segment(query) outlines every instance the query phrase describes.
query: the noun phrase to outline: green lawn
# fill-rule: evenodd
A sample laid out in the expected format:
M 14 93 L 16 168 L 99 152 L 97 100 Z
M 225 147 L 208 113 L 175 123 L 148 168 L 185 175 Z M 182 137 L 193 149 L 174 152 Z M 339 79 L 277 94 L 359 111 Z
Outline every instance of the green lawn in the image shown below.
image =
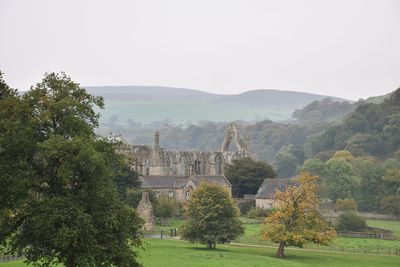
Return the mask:
M 355 249 L 362 249 L 366 248 L 368 252 L 376 251 L 377 248 L 384 250 L 385 249 L 400 249 L 400 240 L 382 240 L 378 239 L 358 238 L 350 238 L 343 237 L 335 239 L 332 245 L 335 249 L 340 249 L 344 246 L 344 250 Z M 262 240 L 261 230 L 264 226 L 261 224 L 245 224 L 246 232 L 245 230 L 245 235 L 240 238 L 236 242 L 251 244 L 266 245 L 272 245 L 272 242 L 268 241 Z M 390 222 L 392 227 L 400 226 L 400 222 Z M 318 248 L 318 246 L 310 244 L 306 248 Z M 384 223 L 388 221 L 379 221 Z M 384 229 L 389 229 L 388 227 Z M 323 248 L 326 249 L 330 248 Z
M 343 237 L 339 238 L 336 238 L 332 244 L 332 248 L 337 250 L 342 249 L 349 251 L 353 249 L 367 249 L 367 252 L 375 253 L 377 249 L 381 249 L 383 253 L 389 249 L 400 249 L 400 239 L 392 241 L 393 240 L 386 240 L 363 238 L 352 238 Z M 272 242 L 263 240 L 262 237 L 262 232 L 263 224 L 254 224 L 245 223 L 245 234 L 234 242 L 240 243 L 260 245 L 274 245 Z M 400 237 L 400 222 L 398 221 L 368 220 L 368 226 L 373 226 L 394 231 Z M 170 225 L 159 227 L 161 226 L 156 226 L 154 232 L 158 234 L 162 228 L 165 235 L 170 235 L 169 229 L 174 228 L 179 228 L 183 222 L 181 219 L 172 219 Z M 315 245 L 311 244 L 306 246 L 309 248 L 332 249 Z M 242 222 L 246 222 L 251 219 L 241 218 Z
M 230 245 L 218 245 L 216 250 L 206 250 L 203 245 L 189 243 L 181 241 L 153 239 L 145 239 L 145 249 L 140 251 L 139 260 L 146 267 L 157 267 L 161 266 L 168 267 L 199 267 L 208 266 L 206 267 L 242 266 L 295 267 L 369 267 L 392 267 L 400 265 L 400 257 L 394 256 L 361 255 L 324 253 L 293 250 L 286 250 L 286 259 L 278 259 L 274 257 L 275 249 L 271 248 L 241 247 Z M 12 266 L 18 267 L 27 266 L 21 262 L 0 264 L 1 267 Z
M 389 230 L 393 231 L 396 235 L 399 240 L 400 238 L 400 221 L 396 221 L 378 220 L 367 220 L 367 224 L 368 226 L 380 228 Z

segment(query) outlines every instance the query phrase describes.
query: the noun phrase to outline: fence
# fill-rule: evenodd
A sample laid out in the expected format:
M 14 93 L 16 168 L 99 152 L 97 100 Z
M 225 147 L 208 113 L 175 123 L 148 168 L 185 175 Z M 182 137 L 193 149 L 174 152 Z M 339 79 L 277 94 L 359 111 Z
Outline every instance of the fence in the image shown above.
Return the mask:
M 399 256 L 400 256 L 400 248 L 367 248 L 369 247 L 361 248 L 355 248 L 339 246 L 340 247 L 332 246 L 305 246 L 304 249 L 307 250 L 307 249 L 312 250 L 317 250 L 335 252 L 343 253 L 362 254 L 388 255 Z
M 396 238 L 396 237 L 393 233 L 389 232 L 381 232 L 377 233 L 365 232 L 337 232 L 337 236 L 340 237 L 344 237 L 363 238 L 381 239 L 388 240 L 395 240 Z

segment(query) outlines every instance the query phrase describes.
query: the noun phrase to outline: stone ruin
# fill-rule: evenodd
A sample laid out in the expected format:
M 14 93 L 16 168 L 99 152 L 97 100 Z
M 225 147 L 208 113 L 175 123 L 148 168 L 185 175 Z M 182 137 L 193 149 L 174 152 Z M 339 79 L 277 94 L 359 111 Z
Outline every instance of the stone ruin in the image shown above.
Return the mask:
M 152 204 L 150 203 L 148 192 L 143 192 L 141 201 L 139 203 L 137 210 L 140 216 L 145 222 L 143 228 L 143 229 L 148 231 L 153 229 L 155 225 L 155 221 Z
M 249 157 L 248 144 L 241 136 L 236 125 L 233 122 L 229 127 L 222 144 L 219 150 L 214 152 L 202 151 L 168 151 L 160 146 L 160 136 L 158 132 L 155 133 L 153 146 L 145 145 L 133 145 L 125 144 L 120 146 L 118 152 L 127 156 L 132 162 L 132 168 L 142 176 L 180 176 L 203 175 L 223 175 L 224 167 L 235 159 L 240 159 L 245 157 Z M 229 147 L 232 142 L 236 147 L 236 151 L 229 151 Z

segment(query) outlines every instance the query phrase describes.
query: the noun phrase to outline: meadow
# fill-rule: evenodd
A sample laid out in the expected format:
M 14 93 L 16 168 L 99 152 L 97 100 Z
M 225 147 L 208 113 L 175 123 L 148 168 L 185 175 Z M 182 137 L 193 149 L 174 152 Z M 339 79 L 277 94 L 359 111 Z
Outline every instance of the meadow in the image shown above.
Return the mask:
M 340 266 L 345 267 L 381 267 L 398 267 L 400 263 L 400 257 L 394 256 L 365 255 L 361 257 L 359 255 L 347 254 L 338 254 L 309 251 L 301 251 L 294 249 L 286 249 L 286 258 L 280 260 L 274 256 L 276 249 L 272 248 L 249 247 L 229 245 L 219 245 L 216 250 L 206 250 L 203 245 L 197 244 L 192 244 L 187 242 L 175 240 L 145 239 L 144 249 L 140 251 L 138 260 L 146 267 L 157 267 L 161 266 L 168 267 L 184 267 L 188 266 L 195 267 L 205 266 L 210 267 L 243 266 L 296 267 L 336 267 Z M 27 266 L 21 261 L 16 262 L 0 264 L 1 267 L 20 267 Z
M 216 250 L 207 250 L 202 244 L 194 244 L 183 241 L 170 239 L 153 239 L 145 238 L 143 249 L 139 253 L 139 261 L 147 267 L 156 266 L 172 267 L 189 266 L 193 267 L 202 266 L 264 266 L 279 267 L 292 266 L 299 267 L 303 266 L 312 267 L 322 266 L 327 267 L 334 266 L 369 267 L 381 267 L 400 266 L 400 256 L 393 256 L 397 248 L 400 252 L 400 239 L 394 240 L 385 240 L 361 238 L 336 238 L 333 244 L 329 247 L 321 247 L 314 245 L 307 245 L 306 249 L 292 248 L 286 248 L 286 259 L 275 259 L 276 247 L 271 242 L 263 240 L 261 235 L 263 224 L 245 223 L 245 235 L 228 245 L 218 245 Z M 399 236 L 400 221 L 367 220 L 368 225 L 392 230 Z M 168 238 L 170 228 L 179 228 L 184 221 L 177 219 L 171 219 L 166 226 L 157 226 L 153 233 L 159 233 L 162 229 Z M 22 267 L 27 265 L 20 261 L 1 263 L 0 267 Z M 389 248 L 392 256 L 387 255 Z M 243 221 L 250 221 L 242 218 Z

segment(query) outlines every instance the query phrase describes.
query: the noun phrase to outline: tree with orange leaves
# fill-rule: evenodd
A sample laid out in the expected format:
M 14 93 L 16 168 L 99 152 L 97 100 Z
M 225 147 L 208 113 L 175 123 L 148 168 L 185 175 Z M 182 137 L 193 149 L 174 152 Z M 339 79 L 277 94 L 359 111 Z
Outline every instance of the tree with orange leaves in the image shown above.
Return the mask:
M 276 256 L 280 258 L 284 257 L 284 250 L 285 246 L 294 246 L 301 247 L 307 243 L 314 243 L 324 245 L 328 245 L 332 239 L 336 237 L 336 232 L 323 219 L 317 210 L 317 206 L 319 201 L 317 195 L 317 182 L 318 176 L 314 176 L 308 173 L 304 172 L 294 178 L 298 181 L 289 185 L 286 190 L 282 192 L 277 190 L 275 194 L 275 198 L 279 208 L 268 216 L 265 221 L 267 225 L 263 238 L 280 244 Z

